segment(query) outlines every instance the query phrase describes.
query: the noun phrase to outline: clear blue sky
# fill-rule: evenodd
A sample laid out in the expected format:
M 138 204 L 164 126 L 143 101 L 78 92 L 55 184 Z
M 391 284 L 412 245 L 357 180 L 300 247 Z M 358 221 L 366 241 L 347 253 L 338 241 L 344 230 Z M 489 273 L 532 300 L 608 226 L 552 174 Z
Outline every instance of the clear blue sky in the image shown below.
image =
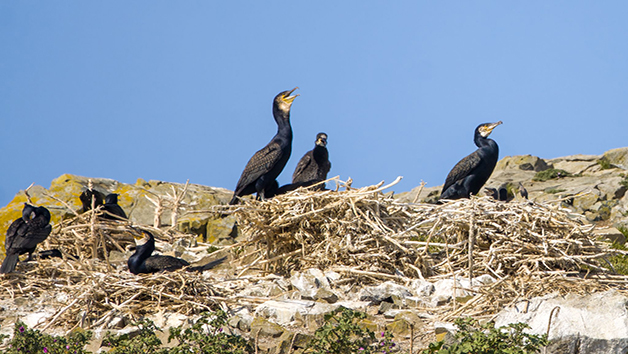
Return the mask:
M 291 117 L 294 134 L 293 154 L 278 182 L 287 184 L 299 158 L 314 145 L 316 132 L 328 132 L 332 176 L 352 177 L 356 187 L 405 176 L 395 191 L 408 191 L 424 180 L 431 186 L 440 185 L 456 161 L 473 151 L 472 133 L 480 122 L 504 121 L 491 135 L 500 145 L 500 156 L 526 154 L 549 158 L 573 154 L 599 154 L 612 148 L 627 146 L 628 100 L 628 1 L 543 1 L 521 2 L 489 1 L 247 1 L 4 1 L 0 2 L 0 205 L 4 205 L 19 191 L 33 182 L 48 187 L 51 180 L 64 173 L 110 178 L 133 184 L 139 178 L 194 183 L 233 189 L 248 159 L 277 132 L 271 113 L 272 98 L 281 91 L 300 86 Z

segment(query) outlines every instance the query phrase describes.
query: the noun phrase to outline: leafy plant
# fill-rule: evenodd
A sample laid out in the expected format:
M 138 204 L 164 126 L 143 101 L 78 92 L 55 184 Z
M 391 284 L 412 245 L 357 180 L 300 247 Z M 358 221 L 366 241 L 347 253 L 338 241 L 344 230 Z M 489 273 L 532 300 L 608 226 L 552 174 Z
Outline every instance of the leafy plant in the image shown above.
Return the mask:
M 305 353 L 319 354 L 344 354 L 361 353 L 365 354 L 378 353 L 388 353 L 396 346 L 392 341 L 392 335 L 387 331 L 382 333 L 381 339 L 377 339 L 374 332 L 359 325 L 359 321 L 365 318 L 367 314 L 342 307 L 341 307 L 325 315 L 325 322 L 314 334 L 314 338 L 308 346 Z
M 620 254 L 615 254 L 609 257 L 608 256 L 608 261 L 612 269 L 616 272 L 623 275 L 628 275 L 628 255 Z M 627 251 L 628 249 L 626 246 L 618 243 L 613 243 L 611 246 L 612 249 L 616 249 L 624 251 Z M 625 230 L 627 228 L 621 227 Z M 619 230 L 623 233 L 625 231 Z
M 139 333 L 116 335 L 108 333 L 103 340 L 104 345 L 113 348 L 109 353 L 117 354 L 152 353 L 167 353 L 159 348 L 162 344 L 161 340 L 156 336 L 155 331 L 160 329 L 150 320 L 148 319 L 144 319 L 134 324 L 139 327 Z
M 551 168 L 553 169 L 548 169 L 543 171 L 537 172 L 535 175 L 532 179 L 534 181 L 542 181 L 540 182 L 546 181 L 552 179 L 566 177 L 579 177 L 579 175 L 574 175 L 564 170 L 560 169 L 555 169 Z
M 204 353 L 211 354 L 242 354 L 254 352 L 253 346 L 251 342 L 240 336 L 225 333 L 223 329 L 227 324 L 227 316 L 224 311 L 219 310 L 213 313 L 206 312 L 202 314 L 200 319 L 190 328 L 183 330 L 179 327 L 171 328 L 170 331 L 169 342 L 173 339 L 177 339 L 180 344 L 170 350 L 166 353 L 171 354 Z
M 459 331 L 455 334 L 456 342 L 450 345 L 446 344 L 442 341 L 432 343 L 422 353 L 427 354 L 527 354 L 538 353 L 542 347 L 547 345 L 547 335 L 533 335 L 522 332 L 530 326 L 523 323 L 517 323 L 495 329 L 493 321 L 482 325 L 476 320 L 471 318 L 459 318 L 454 322 Z
M 51 354 L 64 353 L 68 353 L 85 354 L 90 353 L 83 349 L 91 338 L 92 333 L 85 331 L 75 331 L 71 333 L 66 337 L 52 336 L 35 329 L 30 329 L 22 321 L 16 321 L 14 329 L 14 335 L 8 345 L 8 349 L 4 353 L 10 354 L 35 353 L 47 353 Z

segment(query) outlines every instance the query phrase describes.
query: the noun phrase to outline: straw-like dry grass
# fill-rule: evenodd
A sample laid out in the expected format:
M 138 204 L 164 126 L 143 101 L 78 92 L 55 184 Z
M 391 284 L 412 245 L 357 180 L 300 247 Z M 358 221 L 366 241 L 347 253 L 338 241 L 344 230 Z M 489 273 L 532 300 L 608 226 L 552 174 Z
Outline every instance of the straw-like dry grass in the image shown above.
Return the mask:
M 626 277 L 606 275 L 600 261 L 610 253 L 606 246 L 591 239 L 592 226 L 582 222 L 580 217 L 557 205 L 541 204 L 526 201 L 498 202 L 488 198 L 452 201 L 438 205 L 400 203 L 384 191 L 395 183 L 354 189 L 345 184 L 343 191 L 316 191 L 301 189 L 267 201 L 245 200 L 240 206 L 217 206 L 211 213 L 235 213 L 244 240 L 219 251 L 229 256 L 230 271 L 222 274 L 181 271 L 137 276 L 129 273 L 123 261 L 111 262 L 113 251 L 124 253 L 140 227 L 151 231 L 159 240 L 172 243 L 179 239 L 192 238 L 175 230 L 133 225 L 126 221 L 104 221 L 91 211 L 60 223 L 43 246 L 62 249 L 65 258 L 18 264 L 20 272 L 0 277 L 0 300 L 22 297 L 46 299 L 58 306 L 57 312 L 38 327 L 79 326 L 92 329 L 110 327 L 117 321 L 130 320 L 161 311 L 177 312 L 188 315 L 219 306 L 226 309 L 232 305 L 252 305 L 264 302 L 266 298 L 237 295 L 258 281 L 314 267 L 342 273 L 344 280 L 361 284 L 373 284 L 387 279 L 407 284 L 416 279 L 436 280 L 446 278 L 469 279 L 485 274 L 491 275 L 496 281 L 472 292 L 473 296 L 466 299 L 457 299 L 445 306 L 423 309 L 446 320 L 462 315 L 490 316 L 509 304 L 552 292 L 593 292 L 610 288 L 625 289 Z

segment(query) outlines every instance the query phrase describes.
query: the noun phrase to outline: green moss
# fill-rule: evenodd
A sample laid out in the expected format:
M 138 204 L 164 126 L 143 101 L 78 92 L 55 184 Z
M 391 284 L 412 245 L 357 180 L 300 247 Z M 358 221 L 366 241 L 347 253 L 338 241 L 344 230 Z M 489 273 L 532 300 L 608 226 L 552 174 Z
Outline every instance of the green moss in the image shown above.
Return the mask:
M 604 170 L 613 168 L 612 164 L 605 158 L 607 157 L 602 157 L 601 159 L 596 162 L 601 166 L 599 167 L 603 170 Z
M 551 194 L 555 194 L 564 192 L 566 191 L 565 189 L 555 188 L 549 188 L 545 190 L 545 193 Z
M 613 270 L 618 273 L 624 275 L 628 275 L 628 255 L 620 254 L 616 254 L 608 258 L 608 261 L 612 267 Z M 624 251 L 628 251 L 628 248 L 624 245 L 617 243 L 613 243 L 610 248 Z M 623 227 L 624 231 L 620 230 L 623 234 L 627 230 Z
M 620 181 L 620 185 L 624 186 L 624 187 L 628 188 L 628 175 L 627 175 L 623 173 L 618 174 L 622 177 L 624 178 L 622 179 L 624 180 Z
M 532 180 L 535 181 L 542 181 L 540 182 L 546 181 L 552 179 L 567 177 L 578 177 L 581 175 L 575 175 L 561 169 L 552 169 L 554 168 L 542 171 L 541 171 L 535 174 L 535 175 Z

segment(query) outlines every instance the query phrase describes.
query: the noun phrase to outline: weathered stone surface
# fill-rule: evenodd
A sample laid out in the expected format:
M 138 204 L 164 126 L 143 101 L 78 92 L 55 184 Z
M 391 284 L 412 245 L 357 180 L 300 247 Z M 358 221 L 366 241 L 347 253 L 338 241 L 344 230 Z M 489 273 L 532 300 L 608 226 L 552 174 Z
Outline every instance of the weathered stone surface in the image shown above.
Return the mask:
M 546 161 L 538 157 L 529 155 L 518 155 L 516 156 L 507 156 L 501 159 L 497 164 L 495 168 L 495 171 L 514 169 L 518 170 L 531 171 L 537 172 L 545 170 L 552 167 Z
M 553 165 L 555 169 L 561 169 L 573 174 L 579 174 L 587 172 L 593 172 L 598 171 L 601 169 L 598 163 L 601 157 L 597 155 L 581 155 L 574 155 L 562 157 L 557 158 L 548 160 L 547 162 Z
M 564 354 L 577 352 L 582 354 L 625 353 L 628 348 L 628 312 L 626 308 L 628 298 L 615 291 L 610 291 L 586 295 L 569 294 L 565 297 L 554 295 L 531 299 L 528 304 L 522 304 L 502 311 L 495 320 L 497 327 L 519 322 L 527 323 L 531 327 L 530 332 L 536 334 L 542 334 L 546 333 L 550 314 L 554 308 L 559 308 L 558 312 L 554 312 L 549 334 L 550 344 L 548 348 L 548 353 Z
M 374 304 L 378 304 L 383 301 L 394 296 L 401 298 L 413 295 L 412 294 L 409 289 L 403 286 L 397 284 L 391 281 L 388 281 L 384 283 L 377 286 L 370 286 L 363 288 L 360 292 L 359 299 L 362 301 L 369 301 Z
M 93 188 L 105 194 L 116 193 L 120 194 L 118 202 L 133 223 L 148 225 L 153 225 L 155 218 L 155 205 L 148 198 L 155 200 L 161 199 L 164 207 L 159 220 L 162 225 L 170 225 L 172 221 L 172 208 L 170 202 L 174 193 L 181 193 L 184 188 L 183 184 L 154 181 L 147 182 L 139 178 L 135 184 L 125 184 L 111 179 L 101 178 L 92 178 Z M 191 211 L 208 210 L 211 206 L 219 204 L 227 204 L 230 199 L 231 192 L 221 188 L 208 187 L 194 184 L 190 184 L 179 211 L 179 227 L 208 239 L 220 242 L 233 238 L 234 220 L 232 216 L 217 220 L 209 217 L 209 213 L 204 214 Z M 61 219 L 75 215 L 68 207 L 78 212 L 82 207 L 79 198 L 80 193 L 87 188 L 90 178 L 76 175 L 64 174 L 52 181 L 48 189 L 38 186 L 33 186 L 29 191 L 32 204 L 45 206 L 51 211 L 51 224 L 57 224 Z M 0 210 L 0 229 L 6 230 L 13 220 L 20 216 L 23 203 L 28 201 L 24 191 L 20 191 L 9 204 Z M 4 244 L 5 233 L 0 231 L 0 243 Z M 66 205 L 53 198 L 65 201 Z
M 628 170 L 628 147 L 619 148 L 610 150 L 604 153 L 603 156 L 610 164 L 618 167 L 625 170 Z
M 276 338 L 281 336 L 284 333 L 285 329 L 281 326 L 277 324 L 260 317 L 256 317 L 251 324 L 251 333 L 255 335 L 255 336 L 259 335 L 261 338 L 268 337 Z
M 322 300 L 332 304 L 337 301 L 339 297 L 331 288 L 329 279 L 327 277 L 320 269 L 312 268 L 303 272 L 294 274 L 290 279 L 291 284 L 298 290 L 302 299 L 309 300 Z
M 601 228 L 593 230 L 593 234 L 600 238 L 616 243 L 623 244 L 626 242 L 626 238 L 617 228 L 613 227 L 608 227 L 606 228 Z

